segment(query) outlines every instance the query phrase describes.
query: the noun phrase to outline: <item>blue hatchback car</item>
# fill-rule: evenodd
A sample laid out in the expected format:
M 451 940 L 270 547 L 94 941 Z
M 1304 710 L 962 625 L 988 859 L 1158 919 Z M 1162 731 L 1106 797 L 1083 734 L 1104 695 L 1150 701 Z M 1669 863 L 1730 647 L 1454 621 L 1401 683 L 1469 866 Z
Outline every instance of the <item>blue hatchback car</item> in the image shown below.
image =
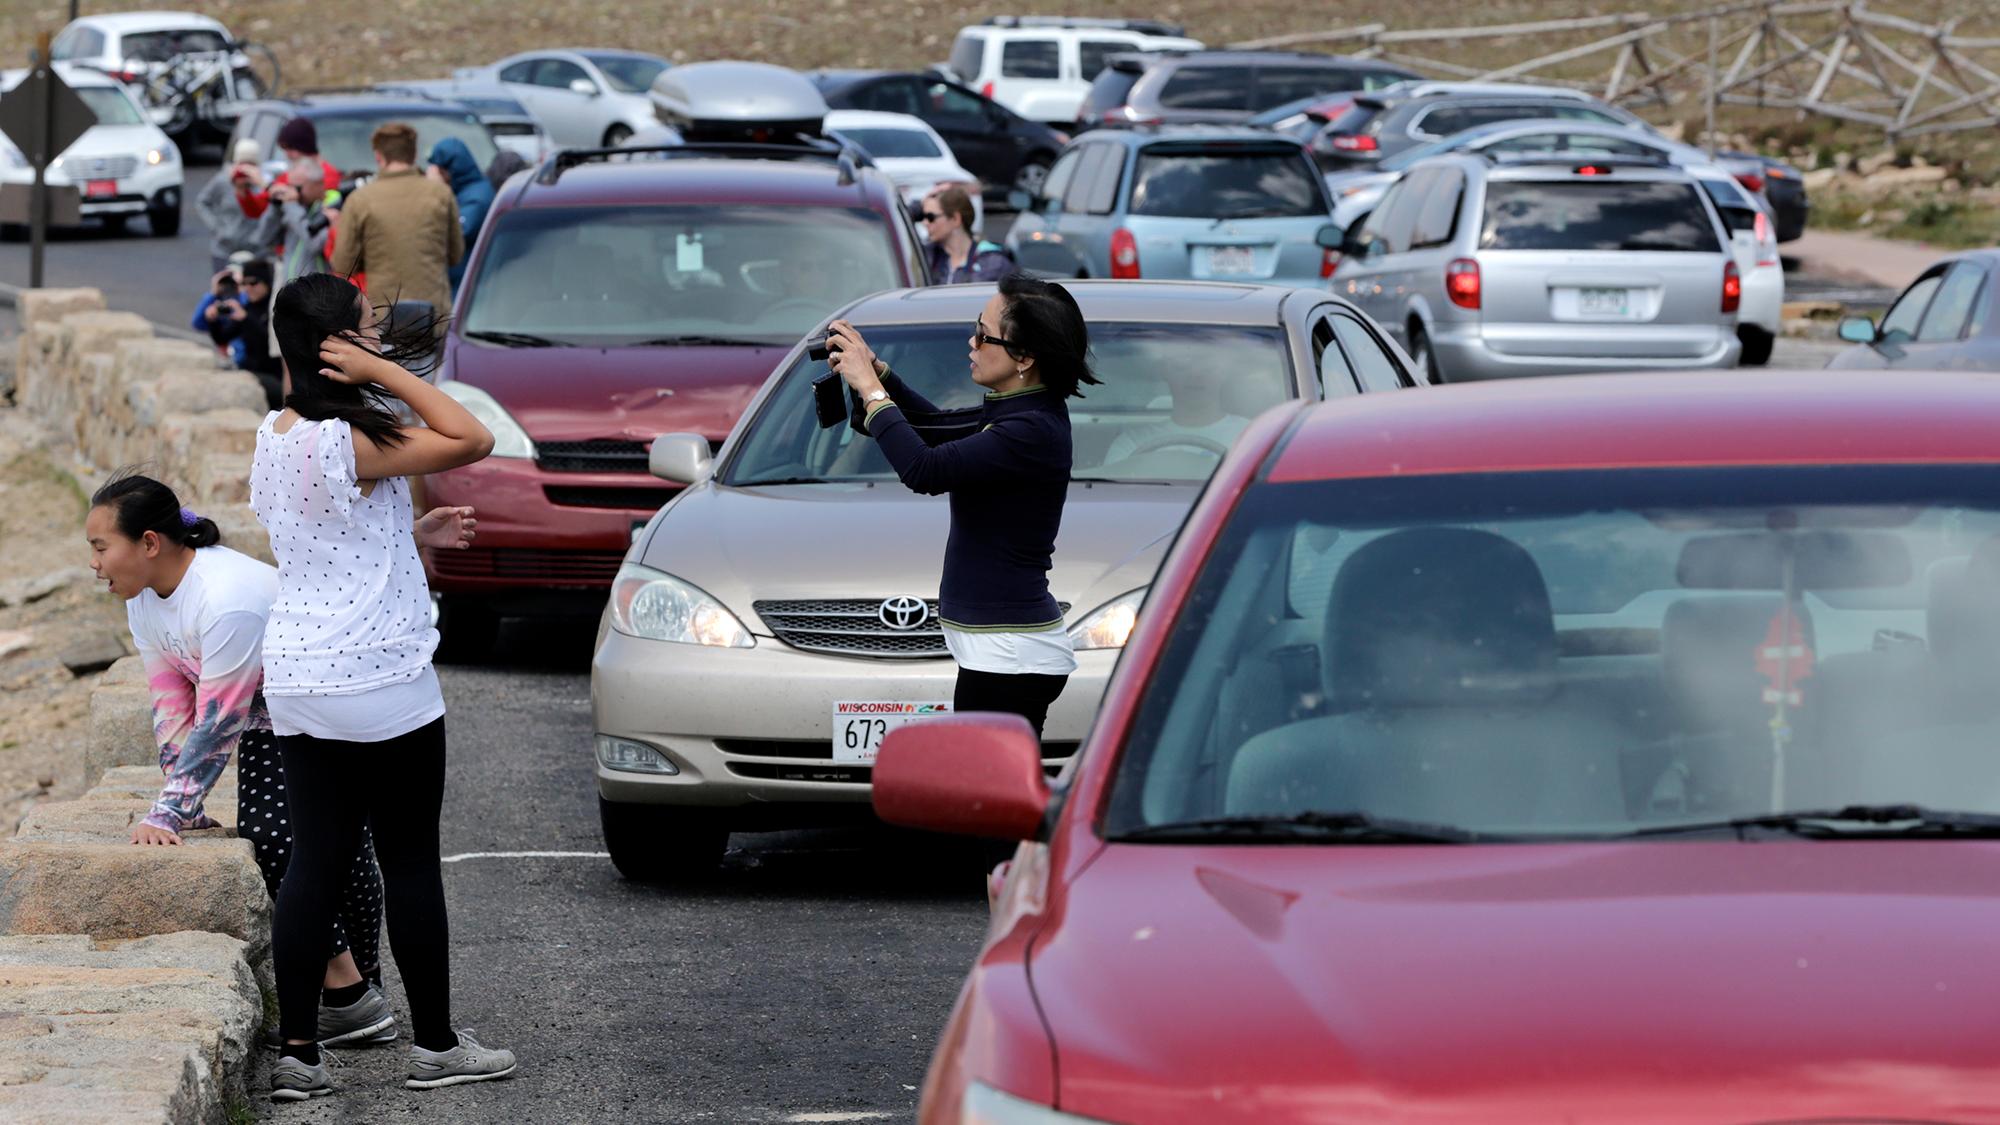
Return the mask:
M 1057 159 L 1037 196 L 1015 195 L 1021 213 L 1008 234 L 1007 246 L 1022 269 L 1045 278 L 1188 279 L 1316 286 L 1332 275 L 1340 242 L 1321 174 L 1299 142 L 1267 131 L 1215 126 L 1166 127 L 1150 130 L 1097 130 L 1078 138 Z

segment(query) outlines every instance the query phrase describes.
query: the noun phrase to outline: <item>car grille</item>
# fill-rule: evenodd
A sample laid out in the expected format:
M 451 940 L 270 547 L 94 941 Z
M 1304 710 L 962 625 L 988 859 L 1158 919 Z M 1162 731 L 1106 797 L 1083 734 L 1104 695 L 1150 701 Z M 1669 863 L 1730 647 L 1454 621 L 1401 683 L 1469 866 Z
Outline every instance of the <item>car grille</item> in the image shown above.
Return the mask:
M 544 490 L 548 500 L 557 505 L 571 507 L 655 511 L 673 497 L 675 490 L 660 488 L 563 486 L 548 485 Z
M 121 179 L 133 175 L 138 169 L 138 158 L 133 156 L 113 156 L 109 157 L 84 157 L 64 161 L 64 169 L 72 180 L 91 179 Z
M 623 560 L 622 552 L 613 551 L 551 550 L 503 548 L 473 548 L 464 550 L 436 551 L 431 553 L 432 567 L 440 577 L 475 579 L 512 579 L 559 586 L 602 587 L 611 584 Z
M 753 601 L 753 609 L 779 640 L 801 650 L 831 654 L 905 659 L 938 658 L 949 654 L 938 618 L 938 601 L 926 600 L 927 618 L 921 627 L 908 630 L 893 629 L 881 619 L 880 612 L 884 599 L 843 599 L 839 600 Z M 1071 607 L 1064 602 L 1059 608 L 1065 616 Z
M 649 469 L 648 446 L 645 442 L 622 440 L 590 440 L 536 443 L 536 461 L 543 470 L 555 472 L 594 472 L 647 473 Z
M 770 758 L 786 758 L 806 760 L 832 760 L 832 744 L 830 739 L 803 740 L 716 738 L 715 746 L 724 753 L 747 757 Z M 1080 744 L 1074 741 L 1064 742 L 1044 742 L 1043 749 L 1045 763 L 1059 764 L 1075 754 Z

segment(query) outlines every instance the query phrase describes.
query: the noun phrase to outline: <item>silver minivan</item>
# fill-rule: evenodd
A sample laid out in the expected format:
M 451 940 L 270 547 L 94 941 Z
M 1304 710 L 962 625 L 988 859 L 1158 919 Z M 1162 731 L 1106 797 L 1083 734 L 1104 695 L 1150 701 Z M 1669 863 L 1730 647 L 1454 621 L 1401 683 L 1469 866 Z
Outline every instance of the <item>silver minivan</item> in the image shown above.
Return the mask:
M 1398 339 L 1435 382 L 1609 370 L 1735 367 L 1741 348 L 1736 329 L 1744 282 L 1716 207 L 1688 172 L 1660 161 L 1589 154 L 1542 153 L 1524 157 L 1458 153 L 1419 163 L 1383 196 L 1381 204 L 1345 238 L 1331 285 Z

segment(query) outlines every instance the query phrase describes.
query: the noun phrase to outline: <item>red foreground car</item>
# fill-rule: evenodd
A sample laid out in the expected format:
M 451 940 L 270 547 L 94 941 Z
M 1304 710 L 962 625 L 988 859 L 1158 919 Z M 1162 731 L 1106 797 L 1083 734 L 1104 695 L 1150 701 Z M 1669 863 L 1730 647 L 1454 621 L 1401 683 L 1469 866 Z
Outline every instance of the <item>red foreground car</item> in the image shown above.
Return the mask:
M 876 765 L 873 801 L 891 822 L 1025 841 L 997 889 L 990 935 L 943 1033 L 922 1096 L 926 1125 L 1883 1121 L 2000 1121 L 2000 589 L 2000 379 L 1978 375 L 1835 373 L 1567 378 L 1285 407 L 1259 418 L 1220 469 L 1153 586 L 1087 743 L 1051 789 L 1027 726 L 1009 716 L 961 716 L 891 733 Z

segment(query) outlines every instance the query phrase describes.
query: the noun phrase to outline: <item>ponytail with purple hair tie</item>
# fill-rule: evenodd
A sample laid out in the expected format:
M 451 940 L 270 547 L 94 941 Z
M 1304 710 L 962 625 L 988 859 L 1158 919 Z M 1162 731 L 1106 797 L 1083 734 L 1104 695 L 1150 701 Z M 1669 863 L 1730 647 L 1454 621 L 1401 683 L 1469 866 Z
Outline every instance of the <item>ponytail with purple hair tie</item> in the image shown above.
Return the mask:
M 185 527 L 192 528 L 201 522 L 202 518 L 190 508 L 184 506 L 179 509 L 180 522 Z

